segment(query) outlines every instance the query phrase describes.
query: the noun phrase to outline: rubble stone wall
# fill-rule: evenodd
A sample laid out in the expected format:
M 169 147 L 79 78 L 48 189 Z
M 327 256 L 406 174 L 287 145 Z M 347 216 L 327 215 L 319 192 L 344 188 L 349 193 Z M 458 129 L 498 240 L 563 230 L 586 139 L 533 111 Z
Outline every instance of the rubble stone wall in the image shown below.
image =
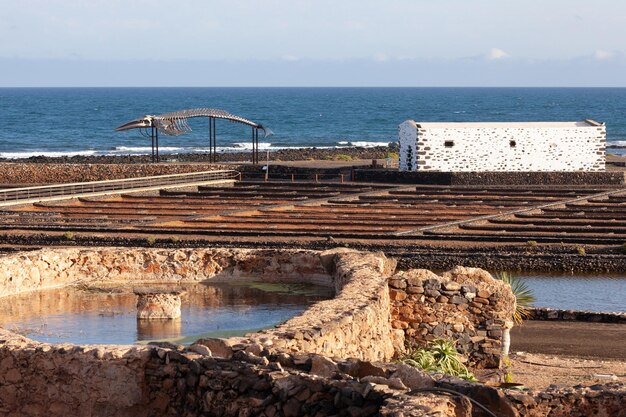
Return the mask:
M 36 342 L 0 329 L 0 370 L 0 416 L 59 417 L 63 416 L 100 417 L 222 416 L 227 417 L 253 416 L 284 417 L 315 416 L 319 417 L 336 415 L 365 417 L 390 414 L 397 402 L 388 402 L 394 396 L 401 395 L 411 389 L 433 386 L 434 380 L 425 373 L 401 364 L 388 364 L 351 359 L 337 363 L 316 354 L 265 354 L 260 356 L 238 350 L 232 359 L 217 358 L 198 350 L 198 346 L 88 346 L 54 345 Z M 418 410 L 429 409 L 420 404 Z M 453 400 L 449 409 L 454 410 Z
M 417 269 L 397 273 L 389 279 L 389 287 L 391 305 L 392 327 L 403 331 L 407 342 L 422 345 L 437 338 L 455 339 L 459 351 L 468 356 L 471 365 L 483 367 L 498 367 L 501 359 L 501 343 L 503 331 L 512 326 L 511 318 L 515 308 L 515 300 L 509 286 L 495 279 L 486 271 L 476 268 L 457 267 L 439 276 L 429 270 Z
M 395 345 L 404 341 L 393 340 L 390 336 L 392 332 L 391 326 L 389 296 L 387 288 L 387 279 L 395 270 L 395 263 L 387 259 L 381 254 L 366 254 L 349 251 L 335 254 L 335 259 L 333 263 L 335 288 L 337 296 L 333 299 L 317 303 L 308 309 L 305 314 L 293 318 L 277 328 L 260 332 L 259 334 L 272 340 L 275 348 L 290 352 L 306 352 L 317 353 L 332 357 L 347 358 L 356 358 L 366 360 L 391 360 L 395 353 Z
M 164 342 L 146 346 L 73 345 L 39 343 L 0 328 L 0 416 L 160 417 L 165 416 L 353 416 L 410 416 L 471 417 L 476 411 L 467 398 L 443 394 L 436 389 L 452 389 L 468 395 L 500 416 L 622 416 L 626 390 L 623 384 L 538 391 L 507 391 L 446 377 L 434 378 L 405 364 L 376 362 L 376 358 L 388 359 L 405 335 L 413 341 L 428 340 L 443 330 L 443 335 L 471 339 L 466 347 L 484 352 L 472 358 L 485 361 L 499 331 L 511 312 L 510 290 L 483 270 L 459 267 L 440 276 L 424 270 L 393 273 L 396 264 L 380 254 L 338 250 L 328 252 L 212 249 L 177 250 L 100 248 L 96 249 L 53 249 L 10 255 L 0 258 L 0 287 L 4 295 L 68 284 L 76 280 L 127 281 L 132 279 L 146 281 L 224 279 L 306 280 L 336 287 L 337 298 L 320 303 L 277 328 L 239 338 L 201 340 L 187 347 Z M 415 319 L 422 315 L 430 321 Z
M 552 387 L 545 390 L 504 390 L 445 377 L 438 379 L 406 365 L 348 359 L 335 362 L 317 354 L 271 354 L 265 351 L 257 355 L 238 349 L 231 359 L 214 357 L 197 346 L 78 346 L 38 343 L 0 329 L 0 416 L 58 417 L 71 415 L 95 417 L 236 416 L 301 416 L 470 417 L 483 414 L 465 397 L 447 394 L 439 389 L 458 391 L 478 402 L 499 416 L 556 417 L 624 416 L 623 404 L 626 397 L 626 385 L 616 383 L 587 387 L 562 388 Z
M 232 166 L 202 163 L 198 164 L 83 164 L 43 163 L 13 163 L 1 162 L 0 167 L 0 184 L 17 184 L 24 185 L 68 183 L 107 180 L 187 173 L 220 169 L 232 169 Z
M 559 321 L 577 321 L 603 323 L 617 323 L 626 324 L 626 313 L 622 312 L 599 312 L 589 311 L 569 310 L 557 309 L 542 307 L 531 307 L 529 310 L 531 314 L 531 319 L 534 320 Z
M 626 397 L 626 386 L 622 383 L 614 383 L 590 386 L 560 387 L 552 385 L 542 390 L 506 390 L 449 378 L 446 380 L 441 380 L 436 383 L 436 388 L 450 389 L 468 396 L 488 409 L 497 416 L 508 417 L 583 417 L 626 416 L 626 411 L 622 408 Z M 467 404 L 460 415 L 469 417 L 475 415 L 471 410 L 478 411 L 476 407 L 471 404 Z M 433 401 L 423 397 L 412 402 L 427 404 Z M 460 414 L 443 414 L 452 417 Z M 416 416 L 425 416 L 430 415 L 417 413 Z
M 157 249 L 135 248 L 68 248 L 64 249 L 50 249 L 12 254 L 0 258 L 0 297 L 21 292 L 57 287 L 80 281 L 138 281 L 169 282 L 214 280 L 212 281 L 255 280 L 270 282 L 308 282 L 320 285 L 332 286 L 332 279 L 321 262 L 319 254 L 311 251 L 275 250 L 258 251 L 243 249 Z

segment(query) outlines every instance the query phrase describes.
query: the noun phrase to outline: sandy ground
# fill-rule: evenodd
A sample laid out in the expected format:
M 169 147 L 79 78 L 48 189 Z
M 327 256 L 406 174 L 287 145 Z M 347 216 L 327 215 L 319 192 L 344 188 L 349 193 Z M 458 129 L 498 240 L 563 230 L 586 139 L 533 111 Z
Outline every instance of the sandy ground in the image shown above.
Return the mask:
M 601 384 L 611 382 L 626 382 L 626 326 L 622 324 L 544 321 L 527 321 L 521 326 L 515 327 L 511 333 L 511 371 L 513 382 L 521 383 L 528 387 L 538 389 L 545 388 L 551 384 L 572 386 L 580 384 L 585 385 Z
M 554 321 L 527 321 L 521 326 L 514 327 L 511 333 L 511 352 L 520 351 L 555 355 L 572 356 L 591 359 L 599 358 L 626 362 L 626 325 L 622 324 L 575 322 Z
M 517 352 L 510 355 L 511 363 L 510 371 L 513 382 L 522 384 L 526 387 L 536 389 L 542 389 L 554 384 L 561 386 L 566 386 L 604 384 L 611 382 L 619 382 L 626 383 L 626 362 L 615 360 L 587 359 L 568 356 L 558 356 L 533 353 Z

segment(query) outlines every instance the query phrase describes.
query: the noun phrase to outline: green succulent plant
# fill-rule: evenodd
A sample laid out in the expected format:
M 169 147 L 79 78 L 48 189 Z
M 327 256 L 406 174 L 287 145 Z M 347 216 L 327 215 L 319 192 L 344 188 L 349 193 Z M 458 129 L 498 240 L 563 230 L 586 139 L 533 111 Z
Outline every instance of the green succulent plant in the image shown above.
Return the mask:
M 512 292 L 516 299 L 516 309 L 513 318 L 516 325 L 521 325 L 525 319 L 532 317 L 529 308 L 532 307 L 536 300 L 532 290 L 524 280 L 507 272 L 503 272 L 496 275 L 496 278 L 510 285 Z
M 443 339 L 436 339 L 424 347 L 415 346 L 408 349 L 407 353 L 400 357 L 398 361 L 414 367 L 430 372 L 438 372 L 462 378 L 471 381 L 477 381 L 474 376 L 460 360 L 460 355 L 452 341 Z

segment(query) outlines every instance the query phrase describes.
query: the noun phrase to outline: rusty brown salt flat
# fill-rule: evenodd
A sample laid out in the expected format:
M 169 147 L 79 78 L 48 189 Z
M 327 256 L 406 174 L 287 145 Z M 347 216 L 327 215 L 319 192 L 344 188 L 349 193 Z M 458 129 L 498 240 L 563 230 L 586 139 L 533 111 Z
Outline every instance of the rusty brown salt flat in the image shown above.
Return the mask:
M 417 241 L 425 239 L 446 240 L 457 242 L 496 239 L 501 241 L 565 236 L 569 238 L 593 240 L 603 235 L 626 236 L 626 206 L 620 206 L 626 199 L 618 194 L 597 195 L 614 189 L 607 187 L 528 187 L 374 186 L 370 184 L 284 183 L 243 182 L 231 187 L 199 187 L 197 191 L 161 192 L 157 195 L 130 196 L 126 195 L 97 199 L 83 198 L 69 202 L 32 205 L 0 213 L 0 229 L 14 233 L 40 231 L 45 232 L 75 229 L 81 233 L 98 232 L 133 234 L 174 234 L 203 236 L 240 235 L 282 237 L 359 237 L 365 241 L 398 238 Z M 607 214 L 611 215 L 614 223 L 607 224 Z M 531 209 L 546 206 L 538 210 Z

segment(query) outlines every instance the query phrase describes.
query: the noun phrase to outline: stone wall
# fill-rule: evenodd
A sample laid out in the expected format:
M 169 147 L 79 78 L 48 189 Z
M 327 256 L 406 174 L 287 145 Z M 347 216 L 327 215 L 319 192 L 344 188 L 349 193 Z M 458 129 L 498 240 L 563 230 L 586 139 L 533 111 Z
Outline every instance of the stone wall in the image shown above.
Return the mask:
M 482 415 L 470 398 L 499 416 L 558 417 L 624 416 L 623 404 L 626 399 L 626 386 L 616 383 L 587 387 L 564 388 L 550 387 L 545 390 L 504 390 L 447 377 L 436 378 L 406 365 L 364 361 L 352 359 L 336 361 L 314 354 L 271 354 L 263 351 L 257 355 L 238 349 L 231 360 L 213 357 L 196 344 L 186 348 L 179 346 L 91 346 L 51 345 L 37 342 L 0 330 L 0 416 L 59 417 L 71 416 L 110 417 L 212 416 L 239 417 L 243 416 L 292 417 L 304 416 L 467 417 Z M 442 390 L 450 390 L 467 396 L 451 395 Z
M 67 183 L 107 180 L 185 173 L 223 169 L 232 169 L 232 166 L 203 163 L 191 163 L 183 164 L 179 163 L 165 164 L 71 164 L 49 163 L 5 163 L 0 163 L 0 184 L 25 185 Z
M 268 282 L 305 282 L 335 287 L 336 298 L 313 305 L 301 315 L 290 320 L 280 326 L 248 338 L 246 343 L 256 346 L 272 346 L 272 350 L 295 352 L 301 351 L 323 353 L 328 356 L 351 357 L 373 360 L 391 359 L 395 353 L 391 332 L 386 279 L 395 270 L 395 263 L 381 254 L 366 254 L 344 249 L 322 252 L 287 250 L 185 249 L 140 249 L 97 248 L 93 249 L 52 249 L 13 254 L 0 258 L 0 296 L 66 285 L 74 282 L 105 281 L 161 282 L 254 280 Z M 238 339 L 234 341 L 210 342 L 225 345 L 243 342 Z
M 606 126 L 594 122 L 500 123 L 417 123 L 409 119 L 399 126 L 400 164 L 400 171 L 449 171 L 453 172 L 490 171 L 605 171 Z
M 482 405 L 499 417 L 603 417 L 607 416 L 616 417 L 622 417 L 626 415 L 623 405 L 626 400 L 626 386 L 621 383 L 614 383 L 590 386 L 560 387 L 553 385 L 543 390 L 505 390 L 479 384 L 450 379 L 436 382 L 435 388 L 449 389 L 465 395 Z M 477 407 L 472 404 L 467 404 L 461 415 L 468 417 L 478 415 L 482 416 L 487 414 L 474 414 L 480 412 Z M 422 402 L 428 405 L 428 398 L 423 398 L 412 400 L 418 403 Z M 417 414 L 413 416 L 427 416 L 430 414 Z M 459 414 L 443 414 L 451 417 Z
M 418 269 L 397 273 L 389 279 L 389 288 L 391 303 L 392 327 L 403 331 L 407 342 L 422 345 L 437 338 L 455 339 L 459 351 L 468 356 L 471 364 L 480 367 L 498 367 L 501 359 L 501 342 L 504 329 L 513 326 L 511 321 L 515 306 L 515 300 L 509 286 L 495 279 L 486 271 L 476 268 L 457 267 L 439 276 L 428 270 Z
M 0 329 L 0 337 L 3 341 L 0 350 L 0 416 L 60 417 L 71 416 L 107 417 L 206 416 L 282 416 L 287 417 L 310 416 L 376 416 L 398 402 L 387 403 L 391 397 L 413 389 L 433 386 L 434 382 L 430 376 L 408 366 L 368 362 L 353 359 L 336 362 L 315 354 L 253 354 L 240 350 L 235 353 L 232 360 L 214 357 L 194 346 L 188 348 L 169 346 L 150 346 L 130 347 L 53 345 L 35 342 Z
M 349 251 L 331 251 L 321 256 L 336 258 L 332 261 L 333 278 L 337 296 L 333 299 L 316 303 L 303 314 L 292 319 L 277 328 L 260 332 L 260 338 L 270 338 L 273 342 L 273 347 L 287 352 L 311 352 L 339 358 L 356 358 L 366 360 L 390 360 L 395 354 L 394 346 L 402 346 L 403 339 L 392 339 L 389 297 L 387 286 L 387 279 L 395 269 L 395 262 L 387 260 L 382 254 L 366 254 Z
M 615 323 L 626 324 L 626 313 L 622 312 L 600 312 L 556 309 L 541 307 L 528 308 L 531 315 L 531 319 L 534 320 L 561 321 L 577 321 L 603 323 Z
M 624 171 L 590 172 L 463 172 L 402 171 L 386 169 L 354 169 L 354 181 L 365 182 L 378 182 L 387 183 L 412 184 L 490 186 L 509 185 L 624 185 Z
M 156 281 L 257 279 L 272 281 L 310 281 L 335 287 L 337 298 L 316 304 L 303 314 L 274 329 L 230 339 L 203 339 L 187 347 L 163 343 L 141 346 L 85 346 L 39 343 L 0 328 L 0 416 L 118 416 L 122 417 L 199 416 L 387 416 L 433 416 L 468 417 L 479 414 L 466 397 L 444 395 L 440 389 L 451 389 L 465 394 L 502 416 L 621 416 L 626 390 L 622 384 L 592 387 L 538 391 L 505 391 L 448 377 L 434 377 L 403 364 L 381 363 L 374 359 L 388 359 L 402 343 L 405 333 L 411 341 L 424 341 L 442 335 L 469 339 L 479 354 L 471 356 L 476 362 L 489 360 L 489 349 L 497 349 L 497 333 L 510 315 L 511 293 L 503 284 L 494 281 L 485 271 L 459 267 L 440 276 L 424 270 L 401 272 L 390 277 L 396 265 L 381 254 L 361 253 L 343 249 L 324 252 L 214 249 L 175 250 L 98 248 L 43 250 L 0 257 L 0 287 L 5 295 L 64 285 L 76 281 Z
M 112 416 L 129 417 L 142 415 L 142 407 L 145 403 L 145 383 L 143 374 L 151 353 L 143 347 L 115 346 L 92 346 L 54 345 L 35 342 L 0 329 L 0 416 Z
M 0 297 L 26 291 L 57 287 L 80 281 L 154 281 L 165 282 L 214 280 L 248 280 L 253 279 L 270 282 L 306 282 L 329 286 L 333 285 L 331 277 L 322 263 L 318 252 L 290 250 L 209 249 L 84 248 L 67 248 L 63 249 L 49 249 L 11 254 L 0 258 Z

